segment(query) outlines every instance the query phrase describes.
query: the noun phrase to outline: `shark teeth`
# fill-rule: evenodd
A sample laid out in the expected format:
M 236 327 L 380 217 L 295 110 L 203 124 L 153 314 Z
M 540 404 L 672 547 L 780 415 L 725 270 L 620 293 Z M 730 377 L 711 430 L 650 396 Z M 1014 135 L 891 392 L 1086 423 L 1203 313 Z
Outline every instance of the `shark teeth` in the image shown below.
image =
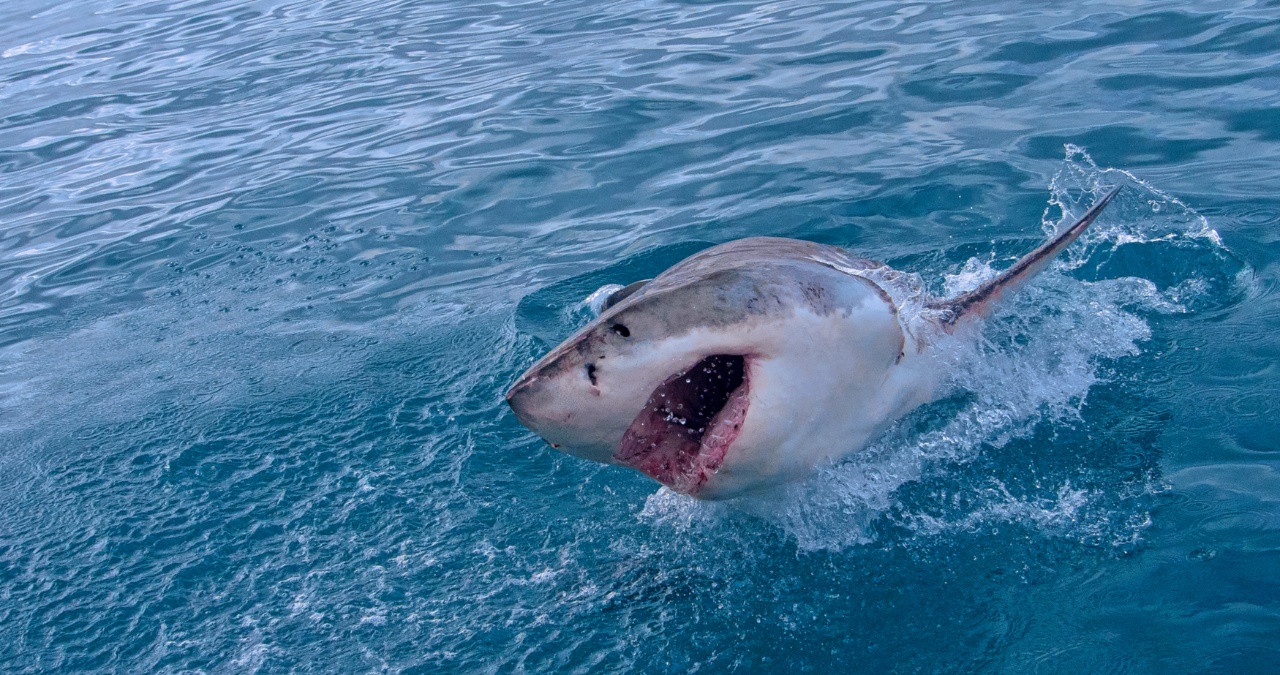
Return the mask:
M 749 402 L 748 362 L 744 355 L 713 354 L 704 358 L 688 369 L 670 377 L 654 390 L 625 433 L 614 455 L 616 462 L 636 469 L 679 492 L 694 494 L 720 466 L 730 446 L 740 432 Z

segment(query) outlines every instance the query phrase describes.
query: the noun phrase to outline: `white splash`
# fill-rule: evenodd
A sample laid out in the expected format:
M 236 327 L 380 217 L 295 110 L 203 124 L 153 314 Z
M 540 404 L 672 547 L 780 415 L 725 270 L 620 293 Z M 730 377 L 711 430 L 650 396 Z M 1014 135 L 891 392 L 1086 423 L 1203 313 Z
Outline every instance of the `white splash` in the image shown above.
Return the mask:
M 1115 185 L 1125 183 L 1128 187 L 1120 195 L 1125 217 L 1121 220 L 1104 216 L 1081 236 L 1087 250 L 1089 245 L 1106 242 L 1115 247 L 1126 244 L 1171 241 L 1190 246 L 1198 245 L 1197 239 L 1206 240 L 1216 248 L 1226 251 L 1219 235 L 1205 217 L 1177 198 L 1164 192 L 1126 170 L 1100 167 L 1084 149 L 1072 144 L 1066 144 L 1064 165 L 1051 180 L 1049 187 L 1051 194 L 1042 218 L 1042 228 L 1048 236 L 1056 232 L 1061 223 L 1072 220 Z M 1114 213 L 1117 203 L 1107 210 Z M 1065 260 L 1080 260 L 1069 256 Z M 1078 252 L 1083 247 L 1074 247 Z
M 1145 317 L 1186 312 L 1186 304 L 1208 289 L 1192 278 L 1162 289 L 1148 279 L 1128 277 L 1085 281 L 1069 275 L 1092 257 L 1111 255 L 1120 245 L 1166 242 L 1229 254 L 1205 219 L 1185 204 L 1121 170 L 1099 168 L 1082 149 L 1068 145 L 1066 162 L 1050 184 L 1045 230 L 1050 233 L 1084 212 L 1090 203 L 1119 182 L 1127 184 L 1124 193 L 1070 252 L 1003 304 L 983 326 L 981 336 L 960 336 L 941 345 L 936 356 L 950 375 L 941 401 L 908 416 L 862 453 L 837 464 L 821 468 L 810 480 L 763 495 L 717 504 L 702 503 L 662 488 L 648 499 L 640 517 L 658 525 L 683 530 L 740 512 L 775 524 L 805 550 L 841 549 L 875 540 L 872 525 L 897 504 L 896 492 L 906 483 L 973 459 L 986 448 L 999 448 L 1045 424 L 1068 424 L 1076 422 L 1092 388 L 1106 378 L 1108 364 L 1137 354 L 1152 332 Z M 1091 497 L 1062 477 L 1055 499 L 1043 503 L 1011 497 L 1008 492 L 976 484 L 973 510 L 948 523 L 906 513 L 905 522 L 921 537 L 964 529 L 980 521 L 1003 519 L 1047 532 L 1062 529 Z M 974 258 L 943 279 L 947 295 L 971 290 L 1000 271 L 988 262 Z M 919 276 L 895 272 L 885 285 L 907 313 L 921 312 L 922 284 Z M 1118 520 L 1146 523 L 1142 517 Z M 1047 214 L 1061 214 L 1051 223 Z
M 610 297 L 625 287 L 619 284 L 606 284 L 592 293 L 580 303 L 580 307 L 588 309 L 593 317 L 598 316 L 603 312 L 604 308 Z

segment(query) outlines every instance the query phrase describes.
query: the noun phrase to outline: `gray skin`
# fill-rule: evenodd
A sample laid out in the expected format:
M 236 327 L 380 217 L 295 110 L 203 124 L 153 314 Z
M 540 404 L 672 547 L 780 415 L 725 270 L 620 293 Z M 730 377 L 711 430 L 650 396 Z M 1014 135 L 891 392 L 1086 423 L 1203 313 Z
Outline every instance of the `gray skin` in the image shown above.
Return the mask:
M 675 490 L 702 499 L 723 499 L 748 494 L 807 476 L 817 466 L 857 452 L 908 411 L 934 398 L 944 374 L 932 354 L 935 342 L 972 318 L 983 316 L 1003 293 L 1024 282 L 1075 239 L 1119 190 L 1100 199 L 1086 215 L 992 281 L 960 297 L 934 301 L 905 318 L 887 291 L 874 281 L 885 267 L 833 247 L 792 239 L 761 237 L 728 242 L 691 256 L 645 284 L 629 286 L 611 298 L 602 314 L 530 367 L 506 395 L 518 419 L 557 449 L 591 460 L 634 468 Z

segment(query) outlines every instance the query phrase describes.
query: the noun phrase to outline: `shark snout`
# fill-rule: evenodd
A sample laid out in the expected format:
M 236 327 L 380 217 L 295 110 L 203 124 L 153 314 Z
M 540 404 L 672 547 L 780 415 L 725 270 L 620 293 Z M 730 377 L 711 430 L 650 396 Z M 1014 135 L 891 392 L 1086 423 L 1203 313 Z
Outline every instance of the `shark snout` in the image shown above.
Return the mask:
M 565 359 L 537 364 L 519 378 L 506 393 L 505 399 L 521 424 L 534 431 L 557 450 L 604 463 L 612 463 L 612 455 L 620 440 L 630 419 L 634 418 L 644 399 L 632 401 L 629 397 L 604 395 L 598 382 L 591 380 L 594 373 L 581 362 Z
M 530 374 L 526 374 L 513 384 L 506 393 L 505 398 L 508 404 L 515 409 L 522 397 L 536 380 L 536 376 L 531 376 Z
M 505 396 L 506 401 L 520 422 L 526 426 L 535 430 L 544 426 L 543 421 L 547 415 L 548 395 L 546 388 L 535 373 L 525 373 L 507 392 Z
M 539 433 L 552 448 L 559 449 L 563 447 L 558 438 L 557 429 L 570 420 L 557 420 L 544 387 L 540 387 L 536 377 L 523 378 L 506 393 L 506 401 L 522 425 Z M 560 415 L 561 418 L 567 414 L 571 417 L 573 413 L 569 412 Z

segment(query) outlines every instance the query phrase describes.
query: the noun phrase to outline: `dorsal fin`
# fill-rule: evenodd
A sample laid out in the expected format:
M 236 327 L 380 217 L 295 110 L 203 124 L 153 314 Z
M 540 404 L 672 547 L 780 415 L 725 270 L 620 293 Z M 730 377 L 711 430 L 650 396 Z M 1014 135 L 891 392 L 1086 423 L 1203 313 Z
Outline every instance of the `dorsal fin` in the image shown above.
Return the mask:
M 1044 244 L 1020 259 L 1009 269 L 973 290 L 955 297 L 933 303 L 931 307 L 942 312 L 941 322 L 948 330 L 964 317 L 982 317 L 989 314 L 994 304 L 1004 293 L 1021 285 L 1038 272 L 1059 253 L 1070 245 L 1096 218 L 1122 188 L 1116 187 L 1093 205 L 1081 218 Z

